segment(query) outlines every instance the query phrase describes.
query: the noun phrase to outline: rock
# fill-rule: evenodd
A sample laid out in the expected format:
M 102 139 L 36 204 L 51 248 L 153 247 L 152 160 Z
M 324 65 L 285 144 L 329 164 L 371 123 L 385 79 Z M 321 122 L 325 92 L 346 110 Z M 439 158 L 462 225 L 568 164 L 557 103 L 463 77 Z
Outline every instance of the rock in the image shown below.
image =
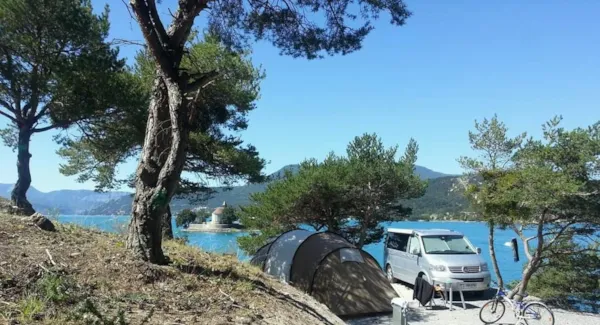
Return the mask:
M 53 223 L 47 218 L 41 214 L 39 213 L 34 213 L 31 217 L 31 221 L 41 229 L 47 231 L 56 231 L 56 229 Z

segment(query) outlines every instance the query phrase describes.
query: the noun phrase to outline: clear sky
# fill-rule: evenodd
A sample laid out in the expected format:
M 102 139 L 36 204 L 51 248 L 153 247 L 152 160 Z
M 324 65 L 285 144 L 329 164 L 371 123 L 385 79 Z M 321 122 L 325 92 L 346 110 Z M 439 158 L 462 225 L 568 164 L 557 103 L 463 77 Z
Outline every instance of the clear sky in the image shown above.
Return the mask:
M 412 136 L 420 145 L 418 164 L 444 173 L 461 173 L 456 160 L 459 156 L 471 154 L 466 135 L 474 120 L 497 114 L 512 131 L 540 135 L 540 125 L 555 115 L 562 114 L 566 128 L 586 126 L 600 119 L 600 21 L 600 2 L 594 0 L 566 1 L 516 1 L 422 1 L 410 0 L 406 2 L 413 13 L 404 27 L 392 27 L 384 15 L 360 51 L 346 56 L 337 56 L 315 61 L 280 56 L 278 49 L 265 42 L 254 44 L 253 61 L 266 69 L 267 77 L 263 84 L 258 108 L 250 114 L 250 128 L 242 134 L 245 140 L 257 146 L 264 158 L 268 160 L 267 173 L 310 157 L 323 158 L 330 151 L 343 152 L 347 143 L 355 136 L 367 132 L 377 132 L 387 145 L 399 144 L 403 148 Z M 57 147 L 52 141 L 52 133 L 36 134 L 31 142 L 33 186 L 42 191 L 60 189 L 93 188 L 93 184 L 78 184 L 73 177 L 64 177 L 57 172 L 61 159 L 54 154 Z M 111 6 L 111 37 L 133 40 L 142 40 L 137 23 L 131 19 L 122 0 L 93 0 L 96 10 L 108 2 Z M 16 181 L 16 156 L 10 149 L 0 146 L 0 184 Z M 120 168 L 123 175 L 133 172 L 137 161 L 132 161 Z M 165 0 L 159 9 L 166 15 L 175 2 Z M 121 50 L 123 56 L 131 57 L 137 48 L 129 45 Z M 0 128 L 7 120 L 0 117 Z

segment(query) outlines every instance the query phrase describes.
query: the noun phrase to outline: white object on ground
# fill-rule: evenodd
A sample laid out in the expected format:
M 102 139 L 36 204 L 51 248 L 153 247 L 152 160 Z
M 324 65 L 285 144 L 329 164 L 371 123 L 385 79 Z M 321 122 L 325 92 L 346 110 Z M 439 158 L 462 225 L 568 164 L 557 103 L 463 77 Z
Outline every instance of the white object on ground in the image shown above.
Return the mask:
M 391 302 L 393 309 L 392 325 L 408 325 L 407 320 L 408 305 L 408 301 L 398 297 L 393 299 L 392 300 Z

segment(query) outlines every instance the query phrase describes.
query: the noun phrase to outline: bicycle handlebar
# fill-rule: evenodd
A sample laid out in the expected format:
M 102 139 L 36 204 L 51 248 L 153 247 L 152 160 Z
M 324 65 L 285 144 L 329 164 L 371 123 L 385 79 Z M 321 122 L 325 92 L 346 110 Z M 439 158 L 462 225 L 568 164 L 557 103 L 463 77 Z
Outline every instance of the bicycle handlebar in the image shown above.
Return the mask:
M 499 290 L 503 290 L 504 292 L 505 288 L 503 287 L 501 288 L 497 282 L 492 280 L 491 283 L 495 284 L 497 288 L 497 293 L 501 291 Z M 524 297 L 522 298 L 528 297 L 528 293 L 521 294 L 517 292 L 517 293 L 514 294 L 522 297 Z

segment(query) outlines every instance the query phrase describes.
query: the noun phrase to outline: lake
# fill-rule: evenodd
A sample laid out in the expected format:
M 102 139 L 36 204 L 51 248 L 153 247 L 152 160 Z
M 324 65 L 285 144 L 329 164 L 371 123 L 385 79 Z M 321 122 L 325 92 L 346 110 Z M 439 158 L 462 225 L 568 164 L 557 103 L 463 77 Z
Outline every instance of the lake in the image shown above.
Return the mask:
M 493 276 L 488 247 L 488 230 L 485 223 L 477 222 L 416 222 L 403 221 L 399 222 L 384 223 L 383 227 L 402 228 L 427 229 L 435 228 L 448 229 L 459 231 L 467 236 L 474 246 L 482 248 L 482 254 L 490 266 L 490 270 Z M 174 226 L 174 236 L 179 237 L 186 236 L 190 244 L 211 252 L 234 254 L 242 261 L 246 261 L 250 258 L 237 245 L 237 237 L 245 236 L 245 233 L 217 233 L 185 232 Z M 499 262 L 499 266 L 506 282 L 520 279 L 525 257 L 523 247 L 519 244 L 519 252 L 520 262 L 514 262 L 512 249 L 504 244 L 516 236 L 512 230 L 498 230 L 496 232 L 496 254 Z M 72 223 L 109 232 L 125 232 L 130 216 L 85 216 L 63 215 L 56 218 L 63 223 Z M 381 265 L 383 261 L 383 244 L 381 243 L 371 244 L 364 247 L 365 250 L 375 257 Z M 534 232 L 526 232 L 526 236 L 531 236 Z

